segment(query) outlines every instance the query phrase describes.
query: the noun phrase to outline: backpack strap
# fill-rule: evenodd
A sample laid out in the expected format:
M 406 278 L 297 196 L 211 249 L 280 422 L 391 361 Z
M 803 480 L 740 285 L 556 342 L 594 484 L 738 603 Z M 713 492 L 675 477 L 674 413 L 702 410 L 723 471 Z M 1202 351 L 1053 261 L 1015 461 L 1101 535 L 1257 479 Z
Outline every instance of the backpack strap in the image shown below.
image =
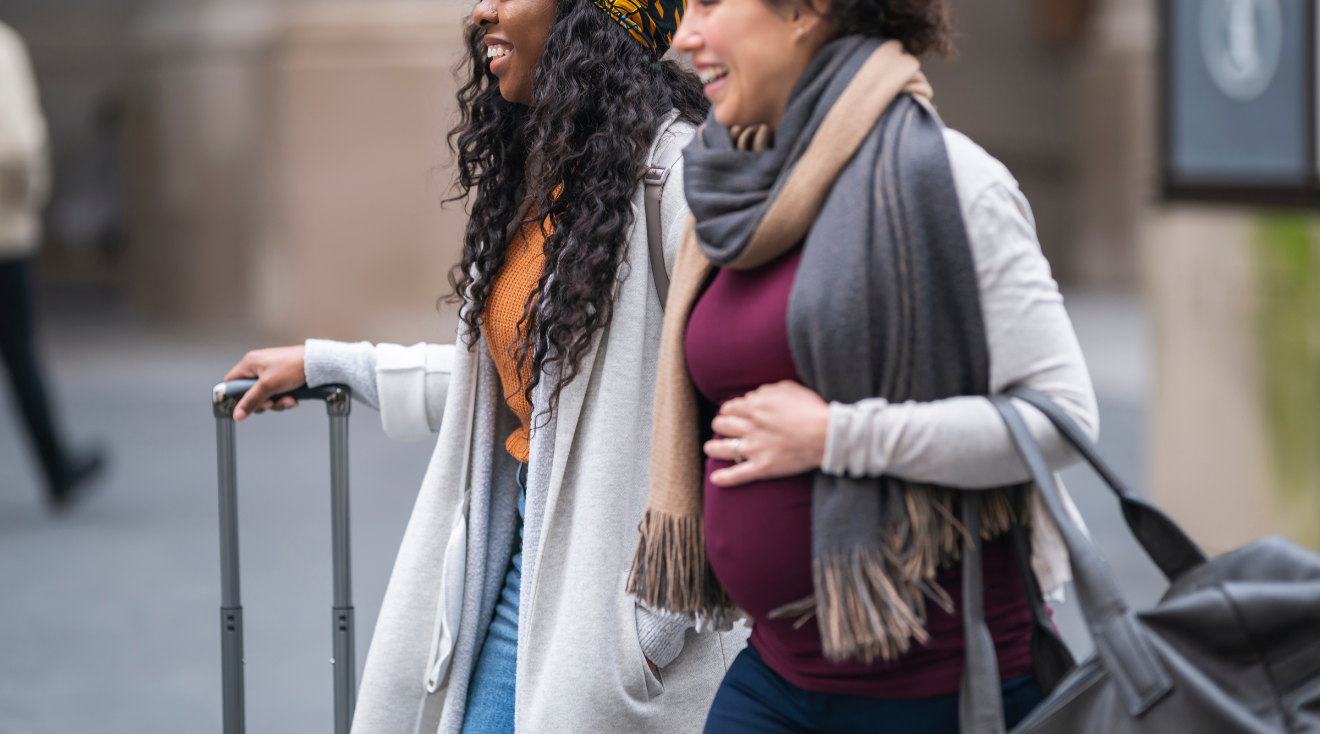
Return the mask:
M 693 135 L 676 135 L 658 149 L 644 178 L 644 191 L 646 226 L 651 269 L 656 292 L 663 310 L 667 301 L 670 279 L 665 263 L 661 213 L 661 201 L 664 185 L 673 167 L 681 158 L 683 150 Z

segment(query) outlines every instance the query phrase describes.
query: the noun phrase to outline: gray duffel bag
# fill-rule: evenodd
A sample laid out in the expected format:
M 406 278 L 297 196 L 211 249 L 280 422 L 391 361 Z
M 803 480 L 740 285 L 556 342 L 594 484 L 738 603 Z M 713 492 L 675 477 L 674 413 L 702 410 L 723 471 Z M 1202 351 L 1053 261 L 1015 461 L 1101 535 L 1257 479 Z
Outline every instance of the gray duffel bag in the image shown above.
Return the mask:
M 1067 517 L 1053 474 L 1008 395 L 993 398 L 1069 550 L 1077 598 L 1097 652 L 1058 680 L 1041 681 L 1048 697 L 1014 729 L 1015 734 L 1214 734 L 1225 732 L 1320 734 L 1320 556 L 1281 538 L 1271 537 L 1209 560 L 1169 518 L 1128 490 L 1107 467 L 1079 428 L 1044 395 L 1024 388 L 1008 393 L 1043 411 L 1119 495 L 1126 521 L 1143 548 L 1172 584 L 1155 608 L 1137 614 L 1129 605 L 1113 572 L 1089 537 Z M 961 704 L 963 734 L 995 734 L 1005 731 L 993 646 L 980 611 L 979 596 L 967 605 L 967 664 Z M 980 592 L 979 563 L 970 568 L 976 578 L 964 579 L 964 590 Z

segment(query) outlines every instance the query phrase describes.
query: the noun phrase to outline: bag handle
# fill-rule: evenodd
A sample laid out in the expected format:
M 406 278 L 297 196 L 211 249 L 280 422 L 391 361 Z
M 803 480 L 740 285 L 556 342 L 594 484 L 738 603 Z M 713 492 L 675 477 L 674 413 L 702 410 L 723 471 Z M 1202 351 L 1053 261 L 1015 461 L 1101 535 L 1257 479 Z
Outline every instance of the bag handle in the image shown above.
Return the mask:
M 666 304 L 670 281 L 664 258 L 661 203 L 664 186 L 673 168 L 681 158 L 683 150 L 692 138 L 693 134 L 675 136 L 658 149 L 643 179 L 646 225 L 650 262 L 654 285 L 662 310 Z
M 1125 520 L 1136 539 L 1157 566 L 1171 583 L 1191 568 L 1206 562 L 1207 556 L 1168 516 L 1135 493 L 1117 475 L 1100 455 L 1097 448 L 1070 417 L 1046 395 L 1028 387 L 1017 387 L 1009 390 L 1007 394 L 1030 404 L 1050 419 L 1060 432 L 1079 452 L 1119 498 Z
M 981 493 L 974 491 L 961 492 L 961 518 L 966 533 L 962 551 L 962 568 L 961 591 L 964 634 L 965 662 L 960 688 L 959 705 L 960 730 L 962 734 L 1004 734 L 1006 729 L 996 649 L 984 613 L 984 599 L 981 526 Z
M 1096 646 L 1097 654 L 1130 715 L 1138 717 L 1173 689 L 1173 681 L 1136 618 L 1113 572 L 1100 551 L 1065 511 L 1059 487 L 1037 443 L 1008 394 L 990 398 L 1004 420 L 1017 450 L 1029 470 L 1046 508 L 1058 527 L 1069 553 L 1079 605 Z M 984 701 L 972 701 L 974 705 L 985 706 Z

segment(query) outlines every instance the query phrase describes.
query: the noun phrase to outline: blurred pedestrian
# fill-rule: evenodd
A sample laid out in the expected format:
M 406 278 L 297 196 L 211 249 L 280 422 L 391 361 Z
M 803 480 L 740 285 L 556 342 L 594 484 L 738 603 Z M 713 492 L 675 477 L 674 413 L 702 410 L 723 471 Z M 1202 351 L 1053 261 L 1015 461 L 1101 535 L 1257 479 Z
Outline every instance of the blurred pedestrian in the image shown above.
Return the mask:
M 407 346 L 323 342 L 252 352 L 225 378 L 259 377 L 258 385 L 236 406 L 234 416 L 292 404 L 271 396 L 302 384 L 348 383 L 360 399 L 379 406 L 387 434 L 440 437 L 393 572 L 365 668 L 353 726 L 357 734 L 425 731 L 455 734 L 695 733 L 746 631 L 696 633 L 695 619 L 648 610 L 625 592 L 624 583 L 646 495 L 655 363 L 663 318 L 661 269 L 672 262 L 687 214 L 680 169 L 667 176 L 648 222 L 645 174 L 677 156 L 708 108 L 695 75 L 663 57 L 685 0 L 480 0 L 473 12 L 459 103 L 463 123 L 450 135 L 458 156 L 460 186 L 471 207 L 461 262 L 450 278 L 463 303 L 458 344 Z M 656 256 L 652 260 L 647 225 L 659 228 Z
M 1000 678 L 962 730 L 1012 728 L 1061 679 L 1068 657 L 1042 605 L 1069 576 L 1067 553 L 989 396 L 1019 384 L 1046 393 L 1093 437 L 1098 429 L 1097 404 L 1079 345 L 1035 233 L 1030 207 L 1007 169 L 965 136 L 944 127 L 928 101 L 932 93 L 915 56 L 952 49 L 947 0 L 704 0 L 691 6 L 675 36 L 674 49 L 689 53 L 714 109 L 684 154 L 685 189 L 693 216 L 675 264 L 658 371 L 650 498 L 630 586 L 650 606 L 719 620 L 745 613 L 755 621 L 749 646 L 735 660 L 712 706 L 705 732 L 957 734 L 961 689 L 997 666 Z M 1024 404 L 1033 433 L 1055 469 L 1078 458 L 1047 419 Z M 963 589 L 983 598 L 963 605 Z
M 39 103 L 34 75 L 25 44 L 13 29 L 0 22 L 0 349 L 24 420 L 44 472 L 49 503 L 56 509 L 67 507 L 104 464 L 100 454 L 73 454 L 64 444 L 54 419 L 35 346 L 34 279 L 35 261 L 42 237 L 41 215 L 49 190 L 49 168 L 46 124 Z

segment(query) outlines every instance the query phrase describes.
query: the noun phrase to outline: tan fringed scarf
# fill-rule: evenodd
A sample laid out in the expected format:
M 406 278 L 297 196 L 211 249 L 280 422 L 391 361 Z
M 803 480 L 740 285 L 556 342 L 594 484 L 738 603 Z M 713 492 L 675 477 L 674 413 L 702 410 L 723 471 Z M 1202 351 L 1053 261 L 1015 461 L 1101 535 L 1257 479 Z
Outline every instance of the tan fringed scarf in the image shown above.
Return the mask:
M 777 611 L 775 616 L 818 616 L 825 656 L 831 660 L 893 658 L 909 649 L 911 639 L 925 642 L 925 597 L 947 606 L 949 597 L 934 583 L 938 569 L 958 556 L 964 530 L 956 515 L 955 490 L 907 484 L 886 478 L 864 481 L 846 489 L 876 506 L 871 512 L 891 519 L 868 532 L 874 541 L 859 547 L 834 548 L 813 524 L 815 595 Z M 703 523 L 703 455 L 700 443 L 698 396 L 687 367 L 684 343 L 688 317 L 716 265 L 709 255 L 719 247 L 698 234 L 697 217 L 689 219 L 674 268 L 665 315 L 656 390 L 649 499 L 630 576 L 628 590 L 650 606 L 686 614 L 719 628 L 730 622 L 737 611 L 713 575 L 705 555 Z M 815 72 L 822 76 L 847 68 L 844 54 L 870 53 L 832 103 L 806 144 L 771 191 L 745 242 L 719 265 L 745 270 L 767 263 L 807 239 L 804 270 L 816 236 L 813 226 L 845 169 L 851 171 L 859 149 L 875 135 L 883 114 L 900 94 L 910 94 L 926 106 L 932 93 L 917 61 L 893 41 L 877 46 L 869 40 L 843 39 L 825 47 L 841 59 Z M 982 532 L 988 538 L 1007 530 L 1023 512 L 1008 500 L 1014 493 L 998 490 L 984 494 Z M 766 128 L 722 131 L 734 151 L 769 151 L 772 135 Z M 836 510 L 841 501 L 822 494 L 819 471 L 813 504 L 813 521 L 834 501 Z M 693 150 L 702 146 L 705 127 L 688 151 L 689 202 L 698 213 L 694 193 Z M 890 399 L 933 399 L 897 389 Z M 863 161 L 860 175 L 873 177 L 876 161 Z M 846 479 L 826 478 L 826 483 L 849 483 Z M 880 487 L 895 489 L 881 499 Z M 979 330 L 979 301 L 974 316 Z M 802 362 L 795 344 L 795 361 Z

